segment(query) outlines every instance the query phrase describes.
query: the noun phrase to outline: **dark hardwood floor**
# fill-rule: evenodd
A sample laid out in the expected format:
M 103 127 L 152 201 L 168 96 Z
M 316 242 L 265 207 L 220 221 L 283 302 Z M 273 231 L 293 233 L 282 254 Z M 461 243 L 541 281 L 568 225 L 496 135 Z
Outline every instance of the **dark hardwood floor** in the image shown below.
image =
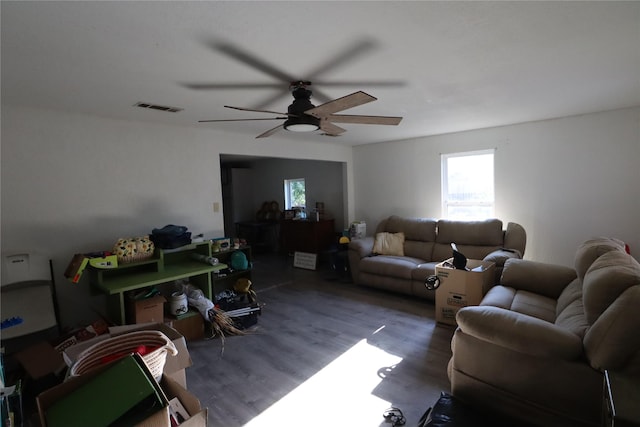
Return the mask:
M 407 426 L 415 426 L 423 412 L 438 399 L 440 392 L 450 390 L 445 368 L 451 355 L 450 342 L 454 329 L 434 322 L 434 305 L 425 301 L 354 285 L 346 277 L 337 275 L 324 260 L 316 271 L 293 268 L 293 257 L 270 254 L 255 254 L 252 279 L 259 301 L 265 305 L 257 325 L 244 336 L 227 337 L 223 348 L 221 338 L 189 342 L 193 366 L 187 369 L 187 386 L 209 410 L 210 427 L 333 426 L 389 426 L 381 414 L 391 405 L 401 409 L 405 416 Z

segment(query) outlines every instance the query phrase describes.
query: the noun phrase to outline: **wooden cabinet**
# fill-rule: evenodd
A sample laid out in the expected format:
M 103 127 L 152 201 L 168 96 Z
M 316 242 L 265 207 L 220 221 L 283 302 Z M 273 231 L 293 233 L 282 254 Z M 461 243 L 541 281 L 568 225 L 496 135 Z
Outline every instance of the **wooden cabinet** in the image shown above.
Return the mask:
M 297 252 L 319 253 L 328 249 L 336 239 L 334 219 L 324 219 L 319 221 L 311 220 L 282 220 L 280 226 L 281 247 L 283 252 L 290 253 Z
M 114 323 L 126 324 L 126 299 L 129 293 L 151 286 L 158 286 L 161 291 L 165 288 L 173 285 L 176 280 L 189 279 L 189 283 L 201 289 L 205 297 L 212 300 L 215 294 L 231 286 L 240 277 L 250 277 L 250 270 L 224 271 L 223 275 L 219 267 L 192 258 L 193 254 L 216 257 L 222 263 L 230 265 L 231 254 L 237 250 L 244 251 L 247 258 L 251 262 L 251 248 L 247 246 L 239 249 L 213 253 L 209 241 L 187 245 L 176 249 L 157 249 L 152 259 L 144 261 L 125 264 L 120 264 L 116 269 L 106 269 L 90 268 L 92 289 L 100 293 L 105 294 L 107 299 L 107 315 Z

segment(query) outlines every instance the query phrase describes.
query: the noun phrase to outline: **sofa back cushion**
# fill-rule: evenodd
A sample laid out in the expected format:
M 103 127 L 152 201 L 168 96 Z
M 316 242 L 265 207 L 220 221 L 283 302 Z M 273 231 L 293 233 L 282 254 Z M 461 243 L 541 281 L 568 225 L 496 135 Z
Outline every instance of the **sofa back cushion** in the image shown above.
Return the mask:
M 594 324 L 601 315 L 627 288 L 640 284 L 640 264 L 632 257 L 624 252 L 618 251 L 610 251 L 598 257 L 591 265 L 584 276 L 582 291 L 586 318 L 589 324 Z
M 386 219 L 378 227 L 377 232 L 404 233 L 405 238 L 404 245 L 404 255 L 428 261 L 431 260 L 431 256 L 434 242 L 436 238 L 436 226 L 437 222 L 435 219 L 423 218 L 407 218 L 393 215 Z
M 640 371 L 640 335 L 638 331 L 640 327 L 640 285 L 635 285 L 626 289 L 600 316 L 594 324 L 590 327 L 585 336 L 583 342 L 585 353 L 592 367 L 600 370 L 607 369 L 626 372 L 637 375 Z
M 574 264 L 576 272 L 581 281 L 583 280 L 587 271 L 594 261 L 604 254 L 611 251 L 624 251 L 624 242 L 614 238 L 602 237 L 597 237 L 586 241 L 579 246 L 576 252 L 575 257 Z
M 402 232 L 405 234 L 405 238 L 409 240 L 429 241 L 431 242 L 435 241 L 436 235 L 436 226 L 437 222 L 435 219 L 421 218 L 407 218 L 393 215 L 388 218 L 385 224 L 385 231 L 393 233 Z
M 502 222 L 498 219 L 491 219 L 483 221 L 458 221 L 442 219 L 437 222 L 437 235 L 433 253 L 432 261 L 441 261 L 450 258 L 452 255 L 451 243 L 456 243 L 458 250 L 462 253 L 469 259 L 482 259 L 491 252 L 503 246 L 504 240 L 504 232 L 502 228 Z
M 546 297 L 558 300 L 567 286 L 573 282 L 576 278 L 575 272 L 572 268 L 565 266 L 536 261 L 517 259 L 506 260 L 500 280 L 502 285 L 542 295 Z
M 582 297 L 582 283 L 579 279 L 575 278 L 562 292 L 557 301 L 556 306 L 556 315 L 555 324 L 564 329 L 569 330 L 581 338 L 583 338 L 589 326 L 585 316 Z

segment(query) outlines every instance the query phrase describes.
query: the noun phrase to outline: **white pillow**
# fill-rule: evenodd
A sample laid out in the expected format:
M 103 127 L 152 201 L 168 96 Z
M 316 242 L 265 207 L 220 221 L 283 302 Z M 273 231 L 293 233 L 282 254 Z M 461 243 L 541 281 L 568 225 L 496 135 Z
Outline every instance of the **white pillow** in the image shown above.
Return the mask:
M 376 233 L 373 251 L 376 254 L 387 255 L 404 256 L 404 251 L 403 247 L 405 238 L 404 232 L 392 233 L 386 232 Z

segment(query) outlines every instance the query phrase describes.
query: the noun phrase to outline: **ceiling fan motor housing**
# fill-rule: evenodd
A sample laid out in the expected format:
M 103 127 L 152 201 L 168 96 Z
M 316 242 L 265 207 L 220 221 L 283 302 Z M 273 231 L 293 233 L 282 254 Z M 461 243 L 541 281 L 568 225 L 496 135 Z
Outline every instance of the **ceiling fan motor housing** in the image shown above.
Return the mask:
M 289 117 L 284 124 L 284 128 L 288 130 L 293 130 L 308 131 L 320 128 L 320 119 L 306 114 L 305 111 L 315 108 L 310 99 L 312 92 L 300 86 L 293 91 L 294 101 L 288 108 Z

